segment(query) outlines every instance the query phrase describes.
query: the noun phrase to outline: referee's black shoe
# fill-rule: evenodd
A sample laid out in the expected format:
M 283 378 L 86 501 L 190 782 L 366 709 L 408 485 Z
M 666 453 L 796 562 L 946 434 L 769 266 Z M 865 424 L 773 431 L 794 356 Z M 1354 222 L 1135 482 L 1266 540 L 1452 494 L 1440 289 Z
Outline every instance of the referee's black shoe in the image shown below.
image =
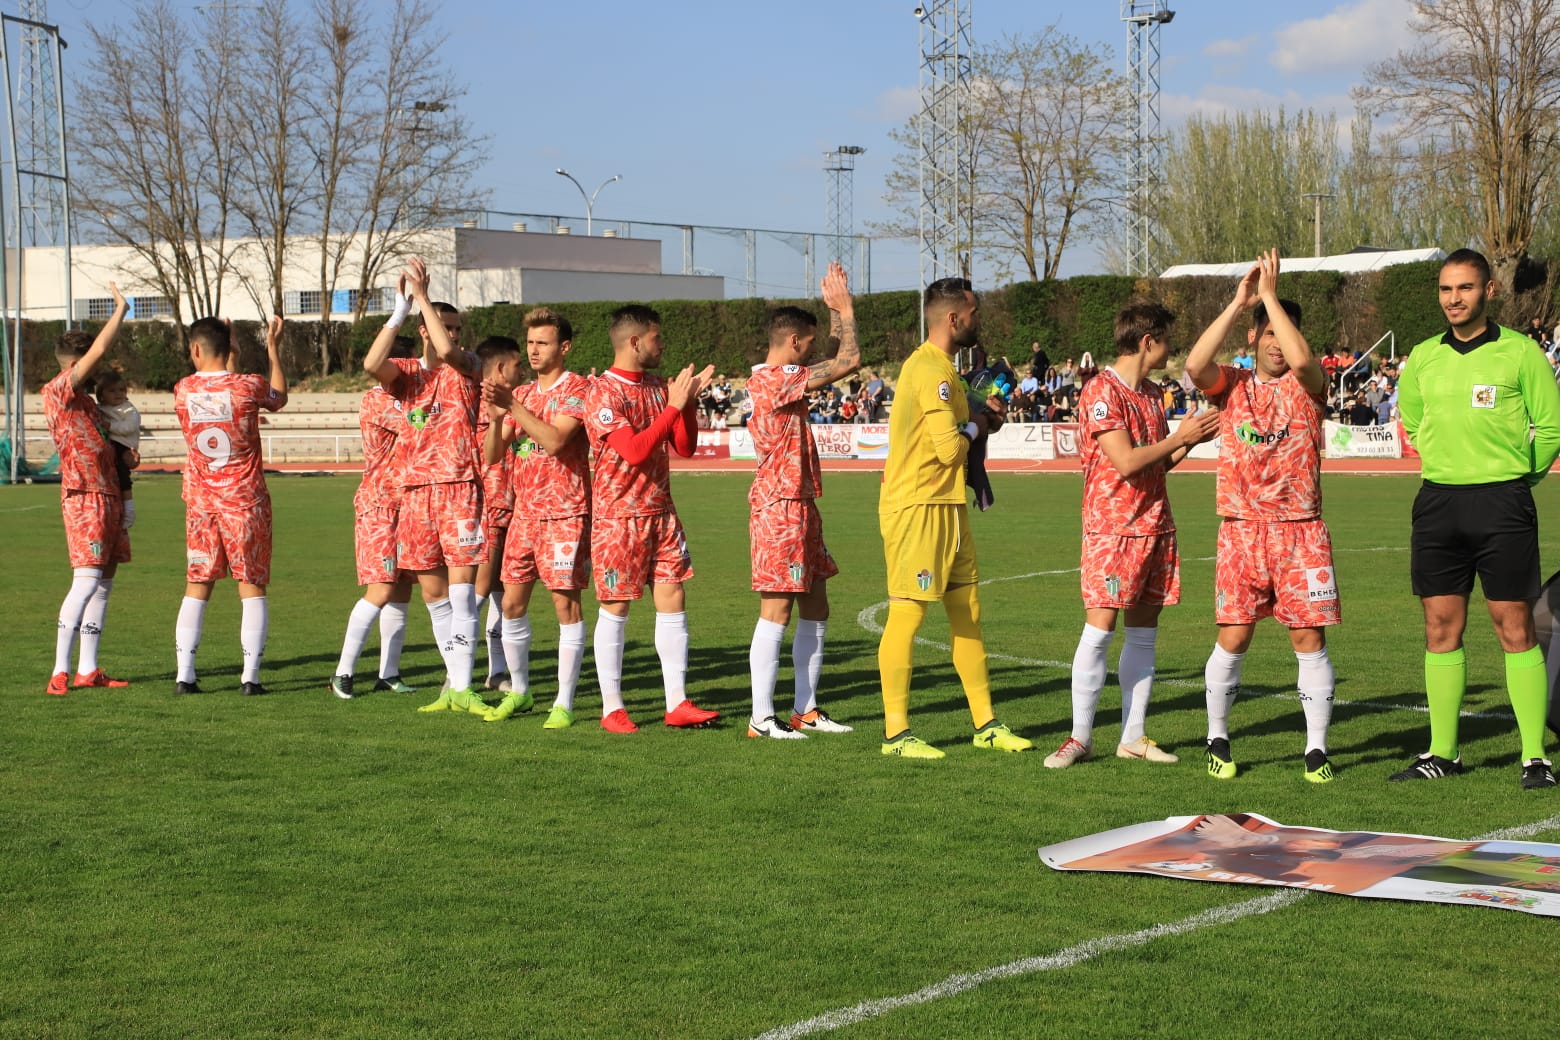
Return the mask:
M 1548 759 L 1534 758 L 1526 761 L 1523 766 L 1521 784 L 1524 790 L 1542 789 L 1556 786 L 1556 778 L 1553 772 L 1551 763 Z
M 1465 771 L 1460 759 L 1447 760 L 1428 752 L 1416 757 L 1409 767 L 1389 776 L 1389 781 L 1433 780 L 1461 774 Z

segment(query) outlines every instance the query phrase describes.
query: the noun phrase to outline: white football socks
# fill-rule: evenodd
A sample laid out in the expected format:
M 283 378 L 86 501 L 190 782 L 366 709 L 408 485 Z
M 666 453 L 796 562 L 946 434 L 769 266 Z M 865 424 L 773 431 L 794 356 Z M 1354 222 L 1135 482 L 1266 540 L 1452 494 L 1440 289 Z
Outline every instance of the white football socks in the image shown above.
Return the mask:
M 75 568 L 72 583 L 62 603 L 58 617 L 56 656 L 53 674 L 69 671 L 74 648 L 88 603 L 93 596 L 101 579 L 101 572 L 95 568 Z
M 1298 664 L 1298 689 L 1306 724 L 1307 735 L 1306 750 L 1326 750 L 1327 736 L 1333 706 L 1335 683 L 1335 673 L 1326 646 L 1313 653 L 1296 653 Z
M 1114 633 L 1110 630 L 1103 630 L 1086 623 L 1083 628 L 1072 665 L 1072 738 L 1087 746 L 1092 746 L 1092 731 L 1099 698 L 1107 677 L 1107 652 Z
M 627 616 L 620 617 L 602 609 L 599 614 L 594 643 L 595 663 L 603 701 L 603 717 L 624 708 L 622 693 L 622 665 L 626 636 Z
M 1143 738 L 1148 704 L 1151 696 L 1155 667 L 1155 647 L 1157 636 L 1157 628 L 1124 627 L 1124 642 L 1118 662 L 1118 673 L 1123 699 L 1123 718 L 1121 744 L 1129 744 Z
M 529 689 L 529 667 L 532 632 L 529 617 L 505 618 L 500 616 L 501 624 L 501 647 L 513 693 L 521 694 Z
M 817 707 L 816 694 L 820 678 L 824 652 L 827 621 L 798 619 L 792 650 L 794 673 L 794 713 L 804 715 Z
M 106 615 L 107 605 L 113 586 L 113 579 L 103 578 L 98 580 L 97 587 L 88 602 L 82 616 L 80 632 L 78 674 L 91 675 L 99 669 L 98 654 L 101 635 Z
M 488 676 L 498 676 L 504 670 L 499 667 L 500 662 L 504 663 L 505 669 L 509 668 L 508 654 L 504 646 L 503 638 L 505 619 L 502 612 L 502 594 L 500 585 L 500 591 L 491 592 L 487 598 L 487 615 L 485 629 L 488 657 Z
M 406 603 L 389 602 L 379 611 L 380 657 L 379 677 L 384 678 L 398 677 L 400 673 L 400 659 L 404 643 L 407 620 L 407 607 Z
M 197 651 L 201 640 L 207 601 L 186 596 L 182 600 L 175 627 L 176 655 L 176 682 L 193 683 L 197 681 L 195 664 Z
M 759 618 L 756 623 L 750 646 L 750 669 L 752 693 L 752 721 L 759 722 L 775 714 L 773 698 L 785 629 L 785 625 Z
M 667 613 L 658 612 L 656 616 L 655 643 L 662 669 L 666 706 L 666 710 L 670 712 L 687 699 L 685 689 L 689 641 L 685 612 Z
M 1205 665 L 1205 693 L 1208 722 L 1207 739 L 1212 740 L 1218 738 L 1228 739 L 1228 717 L 1241 680 L 1244 654 L 1229 653 L 1216 643 Z
M 334 675 L 352 675 L 357 661 L 375 622 L 380 617 L 381 609 L 364 598 L 356 602 L 349 616 L 341 654 Z
M 476 644 L 479 628 L 478 607 L 473 583 L 452 583 L 449 587 L 449 601 L 453 609 L 451 623 L 450 652 L 447 665 L 451 691 L 469 690 L 472 686 Z
M 554 705 L 572 712 L 583 658 L 586 638 L 586 624 L 582 621 L 560 626 L 558 652 L 558 693 Z
M 259 672 L 268 634 L 268 605 L 266 596 L 241 599 L 241 644 L 243 655 L 243 669 L 241 683 L 259 683 Z

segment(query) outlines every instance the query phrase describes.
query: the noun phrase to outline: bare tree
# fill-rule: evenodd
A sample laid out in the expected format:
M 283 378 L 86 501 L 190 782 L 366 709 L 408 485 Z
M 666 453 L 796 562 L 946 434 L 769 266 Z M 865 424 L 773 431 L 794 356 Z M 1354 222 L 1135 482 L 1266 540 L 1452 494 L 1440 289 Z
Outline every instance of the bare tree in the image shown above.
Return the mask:
M 88 28 L 94 49 L 78 91 L 74 123 L 79 144 L 72 168 L 82 214 L 110 240 L 129 246 L 143 263 L 142 280 L 169 301 L 174 319 L 183 324 L 185 296 L 203 314 L 219 314 L 230 259 L 228 233 L 234 210 L 230 175 L 232 142 L 227 109 L 232 72 L 227 48 L 219 40 L 199 39 L 180 19 L 166 0 L 137 9 L 128 27 Z M 204 49 L 202 43 L 219 45 L 219 50 Z
M 1560 0 L 1417 0 L 1412 26 L 1419 40 L 1411 47 L 1371 67 L 1355 99 L 1372 114 L 1388 114 L 1400 120 L 1400 131 L 1412 139 L 1435 135 L 1444 168 L 1469 179 L 1475 194 L 1478 238 L 1502 283 L 1512 286 L 1518 264 L 1530 251 L 1539 210 L 1560 159 L 1560 78 L 1553 73 L 1560 61 Z

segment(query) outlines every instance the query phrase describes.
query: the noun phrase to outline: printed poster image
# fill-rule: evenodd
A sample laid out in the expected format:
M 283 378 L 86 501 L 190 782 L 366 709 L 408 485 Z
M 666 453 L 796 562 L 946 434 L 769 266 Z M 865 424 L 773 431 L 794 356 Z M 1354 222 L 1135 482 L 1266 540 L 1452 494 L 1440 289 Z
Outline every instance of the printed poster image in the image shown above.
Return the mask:
M 1232 884 L 1286 887 L 1359 897 L 1486 906 L 1560 917 L 1560 844 L 1514 841 L 1457 841 L 1421 835 L 1371 832 L 1345 832 L 1283 825 L 1254 813 L 1175 817 L 1121 828 L 1040 848 L 1040 859 L 1055 870 L 1123 872 Z

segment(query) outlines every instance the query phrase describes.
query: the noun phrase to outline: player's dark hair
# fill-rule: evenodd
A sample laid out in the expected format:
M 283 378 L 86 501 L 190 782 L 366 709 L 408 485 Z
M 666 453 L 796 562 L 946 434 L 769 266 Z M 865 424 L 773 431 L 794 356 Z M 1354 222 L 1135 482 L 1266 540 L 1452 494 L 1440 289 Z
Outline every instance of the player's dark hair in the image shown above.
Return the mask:
M 1138 351 L 1143 337 L 1161 338 L 1167 335 L 1170 327 L 1176 319 L 1175 314 L 1167 307 L 1156 301 L 1145 299 L 1134 299 L 1127 304 L 1116 314 L 1114 322 L 1114 340 L 1119 355 L 1135 355 Z
M 1301 305 L 1296 301 L 1285 299 L 1279 299 L 1280 306 L 1297 328 L 1301 325 L 1302 315 Z M 1265 303 L 1259 302 L 1256 306 L 1253 313 L 1252 326 L 1259 334 L 1264 331 L 1269 321 Z
M 1462 265 L 1471 267 L 1478 271 L 1483 282 L 1487 283 L 1492 280 L 1492 271 L 1489 262 L 1485 256 L 1477 251 L 1466 248 L 1462 248 L 1455 251 L 1446 257 L 1442 264 L 1441 271 L 1450 266 Z
M 459 309 L 453 304 L 443 301 L 435 301 L 432 306 L 435 312 L 441 314 L 460 314 Z
M 926 288 L 923 295 L 923 308 L 928 313 L 935 308 L 943 309 L 961 305 L 965 302 L 965 294 L 973 292 L 972 282 L 967 278 L 949 277 L 932 282 Z
M 659 313 L 649 306 L 638 304 L 629 304 L 619 308 L 612 313 L 609 326 L 609 335 L 615 345 L 618 341 L 622 333 L 631 327 L 640 333 L 660 324 L 661 320 Z
M 55 353 L 58 360 L 62 362 L 74 360 L 84 356 L 90 349 L 94 338 L 89 334 L 80 330 L 70 330 L 62 334 L 57 342 Z
M 796 306 L 787 305 L 774 308 L 768 316 L 767 331 L 769 343 L 774 345 L 791 335 L 805 336 L 814 331 L 818 324 L 816 316 L 808 311 Z
M 192 323 L 188 331 L 188 341 L 201 346 L 201 352 L 224 360 L 231 354 L 232 346 L 229 326 L 219 318 L 206 317 Z
M 524 326 L 527 331 L 536 328 L 551 327 L 556 330 L 560 344 L 572 341 L 573 331 L 571 323 L 564 317 L 550 308 L 544 306 L 535 308 L 528 312 L 524 320 Z
M 522 352 L 520 344 L 509 336 L 493 335 L 482 340 L 476 348 L 475 353 L 482 362 L 484 371 L 488 370 L 494 363 L 506 356 L 520 357 Z

